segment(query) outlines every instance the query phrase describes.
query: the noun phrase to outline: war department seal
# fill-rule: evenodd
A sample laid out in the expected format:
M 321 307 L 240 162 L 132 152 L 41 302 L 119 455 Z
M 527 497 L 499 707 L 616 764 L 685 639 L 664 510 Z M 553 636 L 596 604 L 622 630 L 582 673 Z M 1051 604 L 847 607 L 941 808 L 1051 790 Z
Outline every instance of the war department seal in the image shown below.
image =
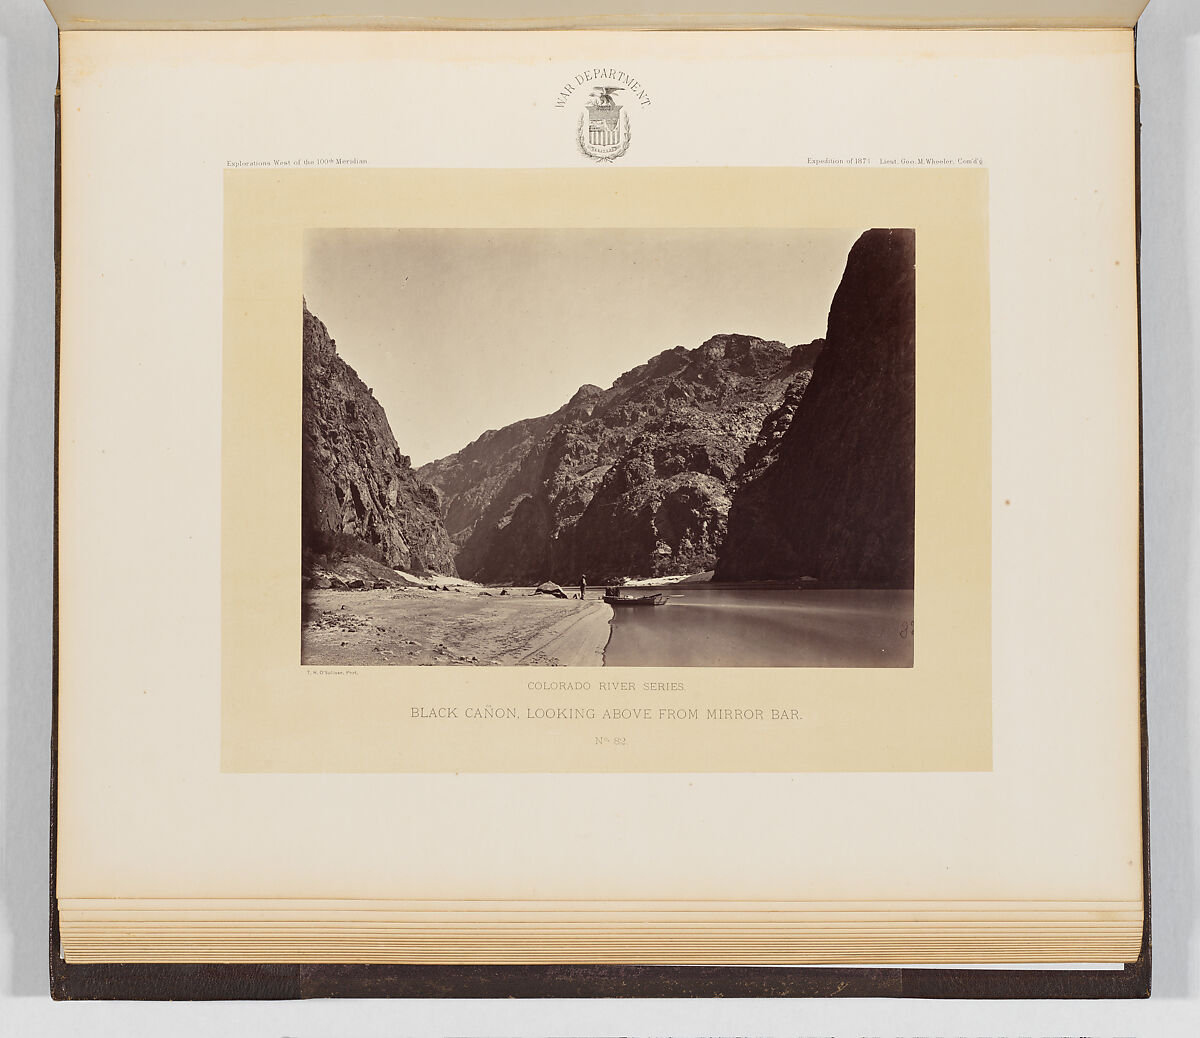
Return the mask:
M 577 139 L 580 152 L 598 162 L 610 162 L 624 155 L 629 147 L 631 137 L 629 115 L 612 95 L 625 88 L 605 85 L 592 88 L 592 97 L 580 117 L 577 130 Z

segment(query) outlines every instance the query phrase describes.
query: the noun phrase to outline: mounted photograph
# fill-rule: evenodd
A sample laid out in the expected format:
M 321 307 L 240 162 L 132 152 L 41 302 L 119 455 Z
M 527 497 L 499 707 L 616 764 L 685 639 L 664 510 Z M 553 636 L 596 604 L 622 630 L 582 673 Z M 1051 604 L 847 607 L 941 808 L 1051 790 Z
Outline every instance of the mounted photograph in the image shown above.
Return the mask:
M 914 662 L 914 541 L 916 418 L 916 233 L 910 228 L 750 228 L 310 229 L 304 233 L 302 344 L 300 663 L 319 667 L 421 665 L 500 666 L 911 668 Z

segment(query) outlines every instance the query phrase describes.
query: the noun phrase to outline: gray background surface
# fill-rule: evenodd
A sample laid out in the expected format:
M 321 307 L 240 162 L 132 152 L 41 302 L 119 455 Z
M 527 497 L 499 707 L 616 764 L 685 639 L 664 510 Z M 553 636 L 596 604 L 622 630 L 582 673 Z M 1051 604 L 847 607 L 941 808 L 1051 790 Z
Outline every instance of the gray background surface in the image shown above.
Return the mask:
M 57 74 L 56 27 L 40 0 L 0 0 L 0 413 L 4 486 L 0 496 L 0 886 L 0 1035 L 292 1035 L 299 1036 L 696 1034 L 867 1035 L 881 1036 L 1070 1035 L 1191 1038 L 1200 1033 L 1200 946 L 1197 941 L 1197 838 L 1200 833 L 1195 759 L 1200 717 L 1188 694 L 1200 634 L 1197 493 L 1197 395 L 1200 379 L 1194 352 L 1195 327 L 1200 323 L 1200 5 L 1194 0 L 1152 0 L 1139 31 L 1139 76 L 1143 89 L 1143 380 L 1155 996 L 1147 1002 L 968 1002 L 743 1000 L 531 1002 L 371 1001 L 243 1004 L 81 1003 L 54 1005 L 48 997 L 46 934 L 50 683 L 53 349 L 53 95 Z

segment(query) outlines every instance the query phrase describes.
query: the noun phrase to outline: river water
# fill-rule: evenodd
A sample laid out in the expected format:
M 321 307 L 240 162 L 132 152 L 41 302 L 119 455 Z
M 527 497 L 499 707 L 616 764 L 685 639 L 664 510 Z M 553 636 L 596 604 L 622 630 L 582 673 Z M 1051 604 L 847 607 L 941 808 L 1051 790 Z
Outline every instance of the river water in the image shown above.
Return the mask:
M 702 585 L 673 585 L 657 588 L 628 588 L 623 592 L 629 597 L 659 592 L 669 596 L 666 607 L 614 608 L 611 636 L 604 657 L 604 666 L 805 667 L 911 667 L 913 660 L 913 592 L 909 590 L 774 590 L 715 588 Z

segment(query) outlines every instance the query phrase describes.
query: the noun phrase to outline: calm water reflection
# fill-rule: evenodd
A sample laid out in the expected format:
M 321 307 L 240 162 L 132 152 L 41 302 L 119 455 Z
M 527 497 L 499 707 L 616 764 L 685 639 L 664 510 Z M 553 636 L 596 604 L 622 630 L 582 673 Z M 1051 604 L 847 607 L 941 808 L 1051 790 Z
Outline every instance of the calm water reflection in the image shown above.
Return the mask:
M 654 608 L 617 608 L 612 622 L 612 633 L 605 655 L 605 666 L 682 666 L 841 667 L 909 667 L 913 661 L 913 591 L 883 590 L 751 590 L 674 585 L 660 588 L 630 588 L 625 593 L 632 596 L 660 591 L 670 599 L 666 606 Z

